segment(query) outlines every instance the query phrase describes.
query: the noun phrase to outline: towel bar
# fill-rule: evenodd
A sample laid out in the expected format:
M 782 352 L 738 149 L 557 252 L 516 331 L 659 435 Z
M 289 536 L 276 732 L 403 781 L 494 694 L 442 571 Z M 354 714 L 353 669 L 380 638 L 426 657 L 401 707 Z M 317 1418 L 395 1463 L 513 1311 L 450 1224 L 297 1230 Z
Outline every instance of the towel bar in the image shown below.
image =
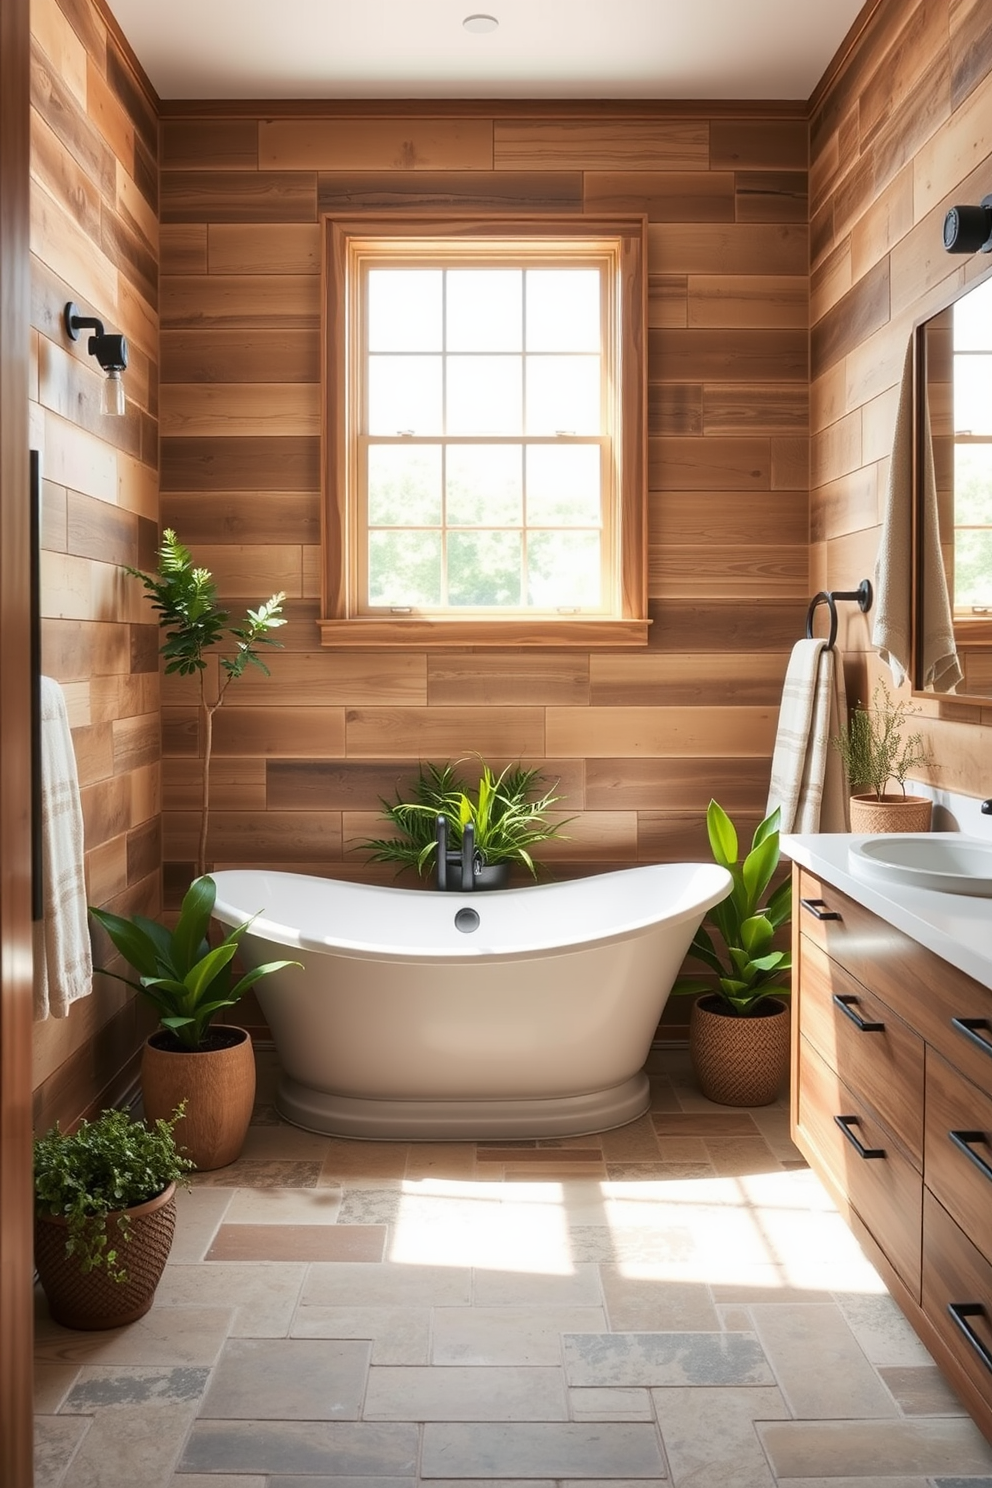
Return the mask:
M 828 606 L 830 618 L 826 649 L 833 650 L 837 633 L 837 620 L 836 601 L 856 601 L 862 613 L 867 613 L 872 604 L 873 594 L 871 582 L 865 578 L 856 591 L 821 591 L 814 596 L 809 605 L 806 620 L 806 639 L 813 639 L 813 620 L 815 611 L 819 605 L 824 604 Z

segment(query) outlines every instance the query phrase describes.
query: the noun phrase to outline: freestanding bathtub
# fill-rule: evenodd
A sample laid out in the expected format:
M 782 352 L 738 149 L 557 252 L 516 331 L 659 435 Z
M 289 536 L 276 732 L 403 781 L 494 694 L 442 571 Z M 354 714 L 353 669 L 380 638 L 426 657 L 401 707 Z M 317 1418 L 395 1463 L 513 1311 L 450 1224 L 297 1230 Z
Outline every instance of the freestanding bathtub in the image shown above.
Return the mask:
M 291 956 L 305 965 L 271 974 L 255 986 L 284 1068 L 276 1105 L 285 1119 L 307 1129 L 339 1136 L 405 1140 L 521 1138 L 576 1135 L 625 1124 L 648 1106 L 648 1080 L 642 1069 L 662 1009 L 694 933 L 707 909 L 726 896 L 732 882 L 726 870 L 710 863 L 643 866 L 566 882 L 492 892 L 462 894 L 387 888 L 266 870 L 218 870 L 215 918 L 230 926 L 257 915 L 241 946 L 248 966 Z

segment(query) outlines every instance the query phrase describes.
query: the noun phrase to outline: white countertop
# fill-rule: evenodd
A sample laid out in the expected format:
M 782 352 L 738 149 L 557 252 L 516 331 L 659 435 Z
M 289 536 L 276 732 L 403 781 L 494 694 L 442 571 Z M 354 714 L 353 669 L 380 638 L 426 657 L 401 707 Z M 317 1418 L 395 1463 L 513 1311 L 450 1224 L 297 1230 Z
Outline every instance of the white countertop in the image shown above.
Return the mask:
M 869 883 L 853 875 L 848 864 L 848 847 L 852 842 L 866 839 L 848 834 L 782 834 L 781 853 L 817 875 L 983 985 L 992 989 L 992 900 L 934 891 Z

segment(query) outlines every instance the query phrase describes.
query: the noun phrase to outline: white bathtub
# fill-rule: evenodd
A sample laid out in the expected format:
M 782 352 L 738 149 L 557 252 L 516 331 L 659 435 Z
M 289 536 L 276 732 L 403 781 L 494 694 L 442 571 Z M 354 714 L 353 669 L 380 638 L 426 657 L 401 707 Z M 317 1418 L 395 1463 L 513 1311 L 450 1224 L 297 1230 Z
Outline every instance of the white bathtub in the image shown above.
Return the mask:
M 284 1068 L 276 1105 L 286 1119 L 309 1130 L 351 1137 L 423 1140 L 518 1138 L 575 1135 L 625 1124 L 648 1108 L 648 1080 L 642 1070 L 662 1008 L 705 910 L 726 896 L 731 883 L 728 872 L 713 864 L 650 865 L 561 883 L 475 894 L 395 889 L 264 870 L 218 870 L 215 916 L 228 926 L 259 915 L 241 945 L 247 965 L 293 956 L 305 964 L 263 978 L 255 987 Z

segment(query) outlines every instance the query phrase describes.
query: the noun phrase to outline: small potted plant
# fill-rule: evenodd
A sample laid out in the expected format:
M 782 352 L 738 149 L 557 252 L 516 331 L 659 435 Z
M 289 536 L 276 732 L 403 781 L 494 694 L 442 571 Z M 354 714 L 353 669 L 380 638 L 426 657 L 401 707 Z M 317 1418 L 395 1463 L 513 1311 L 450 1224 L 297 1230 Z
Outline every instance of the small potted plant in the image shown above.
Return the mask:
M 717 1103 L 739 1106 L 757 1106 L 771 1103 L 777 1095 L 788 1068 L 790 1042 L 787 974 L 791 967 L 790 953 L 774 947 L 775 936 L 791 919 L 791 883 L 786 879 L 768 896 L 768 890 L 780 858 L 779 808 L 760 822 L 743 863 L 738 862 L 738 836 L 732 822 L 715 800 L 707 808 L 707 831 L 714 860 L 730 872 L 734 884 L 728 896 L 708 912 L 687 953 L 711 972 L 701 996 L 699 978 L 678 978 L 672 995 L 696 995 L 690 1020 L 690 1057 L 703 1094 Z M 717 931 L 722 947 L 710 935 L 707 924 Z
M 366 840 L 361 846 L 371 851 L 370 862 L 394 862 L 426 876 L 437 872 L 438 817 L 445 818 L 448 849 L 454 857 L 460 854 L 466 825 L 473 827 L 475 852 L 474 883 L 476 889 L 505 887 L 512 863 L 521 863 L 536 877 L 531 848 L 560 834 L 564 822 L 550 823 L 546 814 L 560 798 L 552 789 L 537 796 L 538 770 L 509 765 L 497 776 L 484 761 L 474 796 L 453 765 L 422 764 L 408 800 L 399 795 L 393 804 L 383 800 L 383 815 L 397 831 L 393 837 Z M 458 890 L 461 881 L 456 873 L 450 874 L 446 886 Z
M 179 1107 L 168 1121 L 160 1119 L 149 1126 L 120 1110 L 106 1110 L 92 1122 L 83 1121 L 71 1136 L 55 1127 L 34 1142 L 35 1260 L 53 1319 L 66 1327 L 90 1330 L 118 1327 L 142 1317 L 149 1309 L 172 1245 L 175 1222 L 175 1186 L 193 1165 L 178 1149 L 173 1130 L 183 1114 Z
M 928 797 L 906 794 L 906 781 L 912 770 L 931 765 L 932 757 L 918 731 L 903 737 L 908 715 L 916 712 L 905 699 L 895 703 L 884 682 L 880 680 L 873 690 L 871 708 L 865 708 L 859 703 L 851 713 L 846 729 L 831 741 L 841 756 L 846 774 L 853 793 L 850 800 L 851 831 L 857 833 L 925 832 L 930 830 L 932 803 Z M 899 791 L 886 791 L 890 781 L 898 785 Z
M 142 1055 L 141 1078 L 145 1112 L 150 1120 L 160 1119 L 182 1102 L 186 1108 L 178 1138 L 198 1169 L 225 1167 L 239 1155 L 251 1116 L 255 1089 L 255 1066 L 250 1037 L 245 1029 L 211 1022 L 217 1013 L 234 1006 L 245 992 L 264 975 L 299 962 L 281 961 L 266 963 L 233 981 L 232 961 L 251 920 L 232 929 L 214 949 L 209 946 L 207 933 L 216 896 L 215 880 L 206 875 L 194 881 L 184 898 L 178 921 L 173 930 L 139 915 L 129 920 L 100 909 L 89 909 L 125 960 L 138 974 L 137 981 L 104 968 L 96 968 L 133 988 L 154 1005 L 162 1026 L 146 1040 Z

